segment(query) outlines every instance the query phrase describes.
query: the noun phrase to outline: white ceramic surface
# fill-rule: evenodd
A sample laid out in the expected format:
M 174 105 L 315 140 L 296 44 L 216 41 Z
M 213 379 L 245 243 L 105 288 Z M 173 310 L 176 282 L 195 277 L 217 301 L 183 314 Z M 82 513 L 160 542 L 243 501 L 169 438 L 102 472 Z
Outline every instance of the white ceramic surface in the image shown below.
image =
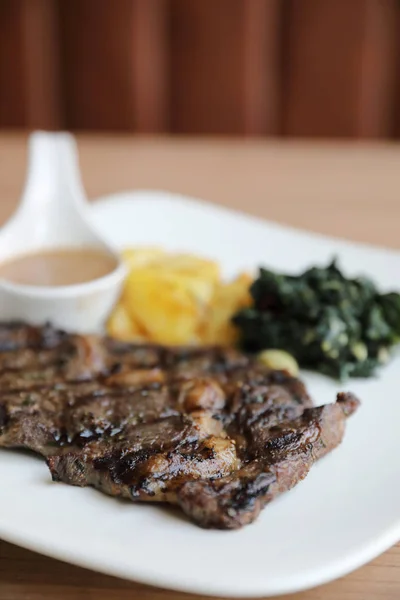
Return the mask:
M 40 459 L 10 451 L 0 451 L 0 537 L 57 558 L 104 572 L 156 585 L 199 593 L 229 596 L 263 596 L 293 592 L 323 583 L 347 573 L 373 558 L 400 539 L 400 459 L 398 448 L 400 413 L 399 387 L 400 361 L 397 357 L 375 379 L 351 381 L 345 386 L 359 395 L 363 402 L 360 410 L 348 423 L 345 439 L 341 446 L 313 467 L 308 477 L 294 489 L 269 505 L 254 524 L 239 531 L 227 532 L 201 530 L 173 510 L 111 499 L 92 489 L 81 489 L 51 482 L 47 469 Z M 212 206 L 157 192 L 137 192 L 120 195 L 92 206 L 94 221 L 110 242 L 122 244 L 160 244 L 168 248 L 197 252 L 220 260 L 227 275 L 261 264 L 294 272 L 316 262 L 324 265 L 335 253 L 348 274 L 366 273 L 374 277 L 383 289 L 400 288 L 400 253 L 335 240 L 286 228 Z M 342 386 L 322 376 L 302 373 L 317 404 L 332 401 Z
M 60 327 L 80 331 L 96 331 L 103 324 L 120 291 L 125 271 L 112 245 L 105 242 L 90 221 L 87 202 L 80 177 L 76 147 L 73 137 L 66 133 L 54 133 L 36 132 L 30 136 L 29 144 L 27 178 L 23 195 L 17 211 L 0 231 L 0 260 L 5 261 L 22 254 L 48 249 L 68 247 L 72 248 L 91 247 L 116 255 L 117 267 L 112 273 L 96 280 L 76 285 L 52 287 L 21 285 L 0 279 L 0 313 L 3 320 L 22 319 L 39 324 L 50 321 Z

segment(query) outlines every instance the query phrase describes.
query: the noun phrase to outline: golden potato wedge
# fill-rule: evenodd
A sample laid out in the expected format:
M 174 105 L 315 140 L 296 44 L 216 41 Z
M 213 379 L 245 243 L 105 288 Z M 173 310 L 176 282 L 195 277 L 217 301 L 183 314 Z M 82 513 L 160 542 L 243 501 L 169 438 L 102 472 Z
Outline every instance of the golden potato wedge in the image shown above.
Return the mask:
M 233 314 L 240 308 L 250 302 L 248 289 L 252 279 L 243 273 L 230 283 L 222 283 L 219 263 L 190 254 L 173 254 L 156 247 L 124 249 L 123 257 L 128 267 L 129 273 L 120 299 L 109 320 L 107 328 L 110 335 L 125 340 L 143 340 L 168 344 L 185 344 L 208 343 L 229 345 L 236 341 L 236 332 L 230 321 Z
M 239 309 L 249 305 L 251 301 L 249 289 L 252 279 L 248 274 L 242 273 L 234 281 L 227 283 L 219 283 L 216 287 L 210 306 L 200 330 L 199 335 L 202 342 L 208 344 L 215 344 L 230 345 L 235 343 L 237 338 L 237 332 L 235 328 L 231 323 L 231 318 Z
M 202 288 L 197 282 L 179 274 L 167 271 L 143 268 L 133 270 L 128 276 L 123 297 L 125 307 L 129 314 L 149 335 L 151 340 L 155 342 L 169 344 L 186 344 L 195 342 L 197 325 L 205 310 L 203 297 L 209 293 L 206 287 Z
M 140 330 L 138 326 L 129 314 L 125 306 L 120 302 L 114 309 L 108 321 L 106 328 L 109 335 L 118 339 L 125 341 L 142 341 L 146 339 L 144 332 Z

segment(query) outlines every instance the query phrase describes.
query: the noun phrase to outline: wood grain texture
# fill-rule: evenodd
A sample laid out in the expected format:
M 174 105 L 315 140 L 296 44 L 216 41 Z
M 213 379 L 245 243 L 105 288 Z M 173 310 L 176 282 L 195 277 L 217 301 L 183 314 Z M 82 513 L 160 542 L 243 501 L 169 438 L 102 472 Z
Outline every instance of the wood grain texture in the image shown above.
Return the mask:
M 304 0 L 300 2 L 290 0 L 286 6 L 284 94 L 284 130 L 287 135 L 299 136 L 368 137 L 382 137 L 392 135 L 394 130 L 393 110 L 396 76 L 396 40 L 399 5 L 396 0 L 325 0 Z
M 60 57 L 58 20 L 57 6 L 53 0 L 24 0 L 24 9 L 22 13 L 22 23 L 24 39 L 24 54 L 26 69 L 26 109 L 27 125 L 32 128 L 58 129 L 64 125 L 62 115 Z
M 171 67 L 171 131 L 181 133 L 246 134 L 266 134 L 275 133 L 279 127 L 280 53 L 280 14 L 281 2 L 277 0 L 217 0 L 212 4 L 195 0 L 171 0 Z
M 396 20 L 395 25 L 397 31 L 396 46 L 396 79 L 394 97 L 394 118 L 395 136 L 398 140 L 400 137 L 400 1 L 399 4 L 399 8 Z
M 167 0 L 134 0 L 133 4 L 132 35 L 132 48 L 131 52 L 133 77 L 133 104 L 135 127 L 136 132 L 153 133 L 166 132 L 169 128 L 169 51 L 169 32 L 168 7 Z
M 59 77 L 59 51 L 56 7 L 53 0 L 0 0 L 0 126 L 42 128 L 53 129 L 62 126 Z
M 134 108 L 134 80 L 132 62 L 133 4 L 132 0 L 118 0 L 118 10 L 110 10 L 110 0 L 59 0 L 60 28 L 62 55 L 63 88 L 65 123 L 67 128 L 130 130 L 135 127 Z
M 0 126 L 84 129 L 95 130 L 245 135 L 274 135 L 334 137 L 392 137 L 399 133 L 398 100 L 400 96 L 399 57 L 400 3 L 396 0 L 215 0 L 117 0 L 0 0 Z
M 398 199 L 400 146 L 377 144 L 292 143 L 210 139 L 206 140 L 104 136 L 79 136 L 79 145 L 84 182 L 90 197 L 133 188 L 159 188 L 188 194 L 274 220 L 334 235 L 400 248 L 398 229 L 400 206 Z M 190 600 L 193 596 L 160 590 L 116 579 L 65 564 L 0 542 L 0 600 L 129 600 Z M 400 545 L 397 545 L 376 560 L 340 580 L 297 595 L 279 598 L 287 600 L 397 600 L 400 596 Z M 0 139 L 0 221 L 4 221 L 14 209 L 21 191 L 26 159 L 26 136 L 1 134 Z
M 26 111 L 26 88 L 24 76 L 24 59 L 22 41 L 23 36 L 21 14 L 22 3 L 9 0 L 5 2 L 0 2 L 0 24 L 1 28 L 0 43 L 0 123 L 2 126 L 6 125 L 11 127 L 27 125 Z M 15 77 L 15 73 L 19 73 L 19 77 Z M 11 64 L 11 57 L 14 58 Z
M 133 130 L 150 133 L 166 131 L 168 119 L 168 33 L 166 9 L 166 0 L 119 0 L 118 5 L 106 0 L 59 0 L 60 25 L 63 54 L 63 72 L 66 127 L 74 129 Z
M 282 82 L 281 59 L 281 36 L 282 28 L 283 0 L 245 0 L 243 22 L 243 51 L 244 55 L 243 92 L 243 133 L 247 135 L 271 135 L 281 133 L 281 86 Z
M 400 22 L 400 3 L 396 0 L 381 0 L 377 2 L 373 0 L 367 0 L 365 6 L 364 39 L 360 77 L 358 126 L 355 134 L 360 137 L 393 137 L 395 130 L 395 121 L 394 116 L 396 87 L 399 74 L 398 53 L 399 49 L 398 34 Z

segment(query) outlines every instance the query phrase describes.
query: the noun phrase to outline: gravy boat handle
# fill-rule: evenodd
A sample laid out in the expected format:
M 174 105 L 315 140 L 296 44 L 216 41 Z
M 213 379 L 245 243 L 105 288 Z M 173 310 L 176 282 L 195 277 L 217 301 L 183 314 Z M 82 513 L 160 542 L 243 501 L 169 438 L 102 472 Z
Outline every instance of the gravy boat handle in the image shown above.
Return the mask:
M 51 211 L 66 209 L 66 204 L 80 212 L 85 212 L 87 202 L 80 174 L 77 149 L 75 139 L 71 134 L 64 132 L 55 133 L 38 131 L 30 135 L 28 142 L 28 165 L 26 181 L 20 204 L 17 213 L 24 211 L 37 211 L 44 215 L 49 211 L 51 202 Z

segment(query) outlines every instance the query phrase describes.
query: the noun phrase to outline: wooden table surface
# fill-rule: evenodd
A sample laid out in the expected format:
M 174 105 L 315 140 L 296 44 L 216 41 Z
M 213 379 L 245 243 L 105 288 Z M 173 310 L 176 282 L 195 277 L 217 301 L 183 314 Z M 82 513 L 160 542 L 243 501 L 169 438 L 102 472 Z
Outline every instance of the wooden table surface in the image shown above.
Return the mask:
M 84 183 L 90 197 L 135 188 L 158 188 L 192 195 L 281 222 L 347 238 L 400 248 L 400 146 L 355 144 L 204 140 L 182 139 L 177 140 L 105 136 L 79 136 Z M 166 600 L 191 598 L 187 595 L 164 591 L 98 574 L 47 558 L 0 541 L 0 600 L 52 600 L 109 599 Z M 344 578 L 330 584 L 296 595 L 299 600 L 398 600 L 400 596 L 400 545 L 397 545 L 376 560 Z M 0 134 L 0 221 L 4 221 L 13 211 L 22 189 L 26 157 L 25 136 L 18 134 Z

